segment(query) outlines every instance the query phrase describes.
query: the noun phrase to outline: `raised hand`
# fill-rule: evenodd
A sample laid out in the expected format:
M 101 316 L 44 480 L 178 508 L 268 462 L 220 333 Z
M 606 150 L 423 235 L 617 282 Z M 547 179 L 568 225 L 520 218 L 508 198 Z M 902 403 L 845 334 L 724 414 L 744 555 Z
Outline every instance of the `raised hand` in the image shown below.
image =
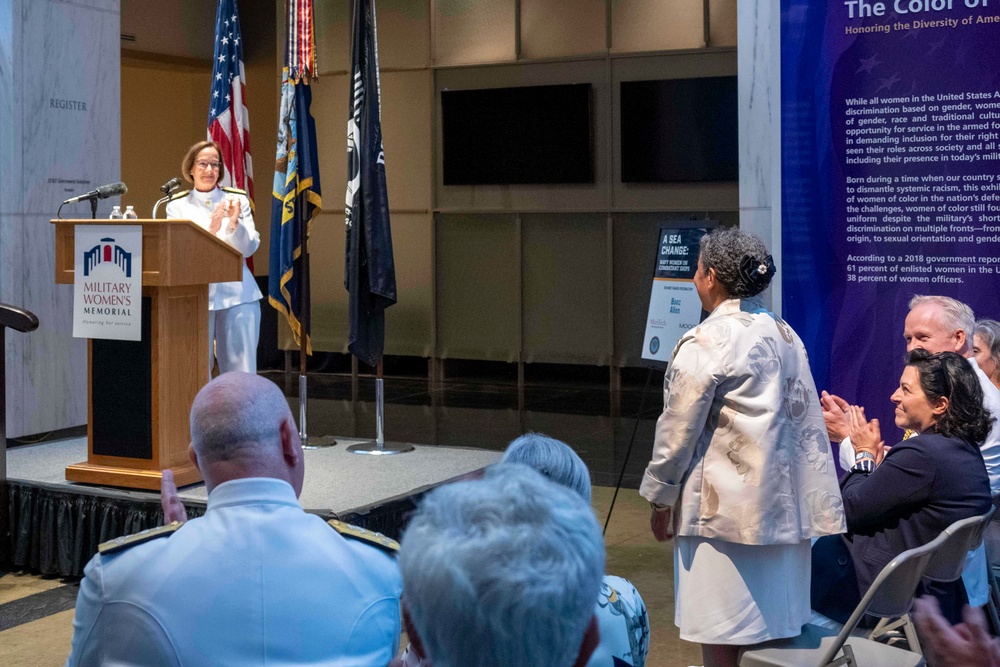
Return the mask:
M 217 204 L 211 215 L 208 231 L 215 236 L 222 227 L 223 221 L 228 217 L 226 209 L 228 200 L 225 200 Z
M 864 413 L 864 408 L 856 406 L 850 406 L 848 413 L 850 417 L 851 426 L 849 434 L 855 452 L 868 451 L 874 456 L 876 466 L 880 464 L 884 456 L 884 442 L 881 438 L 880 427 L 878 419 L 866 420 Z
M 182 523 L 187 521 L 187 517 L 186 510 L 179 496 L 172 471 L 168 469 L 162 471 L 161 480 L 161 504 L 164 516 L 164 525 L 177 521 Z
M 841 397 L 822 391 L 820 398 L 820 402 L 830 441 L 841 442 L 849 437 L 850 429 L 849 404 Z
M 914 601 L 914 620 L 920 635 L 922 647 L 927 658 L 927 664 L 939 667 L 1000 667 L 1000 641 L 990 636 L 987 629 L 985 617 L 979 608 L 966 607 L 963 613 L 964 622 L 952 627 L 941 614 L 936 600 L 928 595 Z
M 223 210 L 227 219 L 227 234 L 232 234 L 237 228 L 241 207 L 240 203 L 236 198 L 230 197 L 225 200 L 226 208 Z

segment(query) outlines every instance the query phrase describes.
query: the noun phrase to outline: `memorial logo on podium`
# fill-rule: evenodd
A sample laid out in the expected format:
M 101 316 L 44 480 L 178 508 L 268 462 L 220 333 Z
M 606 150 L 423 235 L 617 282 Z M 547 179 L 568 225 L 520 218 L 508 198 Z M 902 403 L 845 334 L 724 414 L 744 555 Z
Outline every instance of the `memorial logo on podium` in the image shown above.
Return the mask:
M 127 340 L 141 340 L 142 226 L 90 226 L 80 225 L 76 227 L 75 244 L 74 318 L 73 337 Z

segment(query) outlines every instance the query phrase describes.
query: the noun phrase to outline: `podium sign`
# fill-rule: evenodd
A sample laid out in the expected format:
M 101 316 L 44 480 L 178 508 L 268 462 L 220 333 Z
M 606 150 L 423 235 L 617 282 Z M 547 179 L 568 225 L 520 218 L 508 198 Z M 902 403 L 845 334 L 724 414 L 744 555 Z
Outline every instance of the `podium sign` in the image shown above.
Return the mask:
M 107 339 L 137 341 L 141 340 L 142 226 L 99 225 L 79 228 L 75 234 L 74 271 L 74 305 L 73 336 L 78 338 Z
M 656 263 L 650 297 L 643 347 L 642 358 L 647 360 L 667 363 L 671 358 L 674 347 L 684 333 L 698 324 L 702 318 L 702 308 L 693 280 L 698 265 L 699 241 L 708 230 L 704 228 L 688 228 L 682 229 L 662 228 L 660 232 Z

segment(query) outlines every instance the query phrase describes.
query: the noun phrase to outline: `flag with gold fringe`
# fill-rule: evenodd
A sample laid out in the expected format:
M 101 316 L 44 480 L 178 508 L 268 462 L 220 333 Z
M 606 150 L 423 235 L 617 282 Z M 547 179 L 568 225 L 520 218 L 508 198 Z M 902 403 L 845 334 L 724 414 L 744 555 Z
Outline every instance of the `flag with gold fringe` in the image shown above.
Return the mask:
M 286 317 L 298 345 L 304 336 L 307 353 L 312 353 L 308 332 L 308 278 L 304 275 L 302 249 L 312 221 L 320 212 L 322 203 L 316 141 L 315 123 L 310 111 L 311 99 L 310 80 L 316 78 L 316 69 L 311 0 L 287 0 L 286 64 L 282 72 L 282 86 L 272 205 L 269 283 L 269 302 Z

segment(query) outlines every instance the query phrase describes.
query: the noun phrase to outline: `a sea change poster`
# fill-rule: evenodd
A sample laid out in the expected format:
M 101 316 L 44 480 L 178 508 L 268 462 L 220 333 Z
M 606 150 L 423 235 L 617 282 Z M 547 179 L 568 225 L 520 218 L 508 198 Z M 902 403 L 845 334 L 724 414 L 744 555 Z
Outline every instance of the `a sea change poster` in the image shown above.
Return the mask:
M 887 443 L 899 435 L 892 425 L 890 398 L 904 364 L 903 322 L 914 294 L 948 295 L 970 304 L 978 317 L 1000 318 L 1000 35 L 1000 0 L 907 0 L 827 2 L 781 0 L 782 245 L 783 314 L 804 339 L 818 385 L 866 407 L 869 416 L 881 417 Z

